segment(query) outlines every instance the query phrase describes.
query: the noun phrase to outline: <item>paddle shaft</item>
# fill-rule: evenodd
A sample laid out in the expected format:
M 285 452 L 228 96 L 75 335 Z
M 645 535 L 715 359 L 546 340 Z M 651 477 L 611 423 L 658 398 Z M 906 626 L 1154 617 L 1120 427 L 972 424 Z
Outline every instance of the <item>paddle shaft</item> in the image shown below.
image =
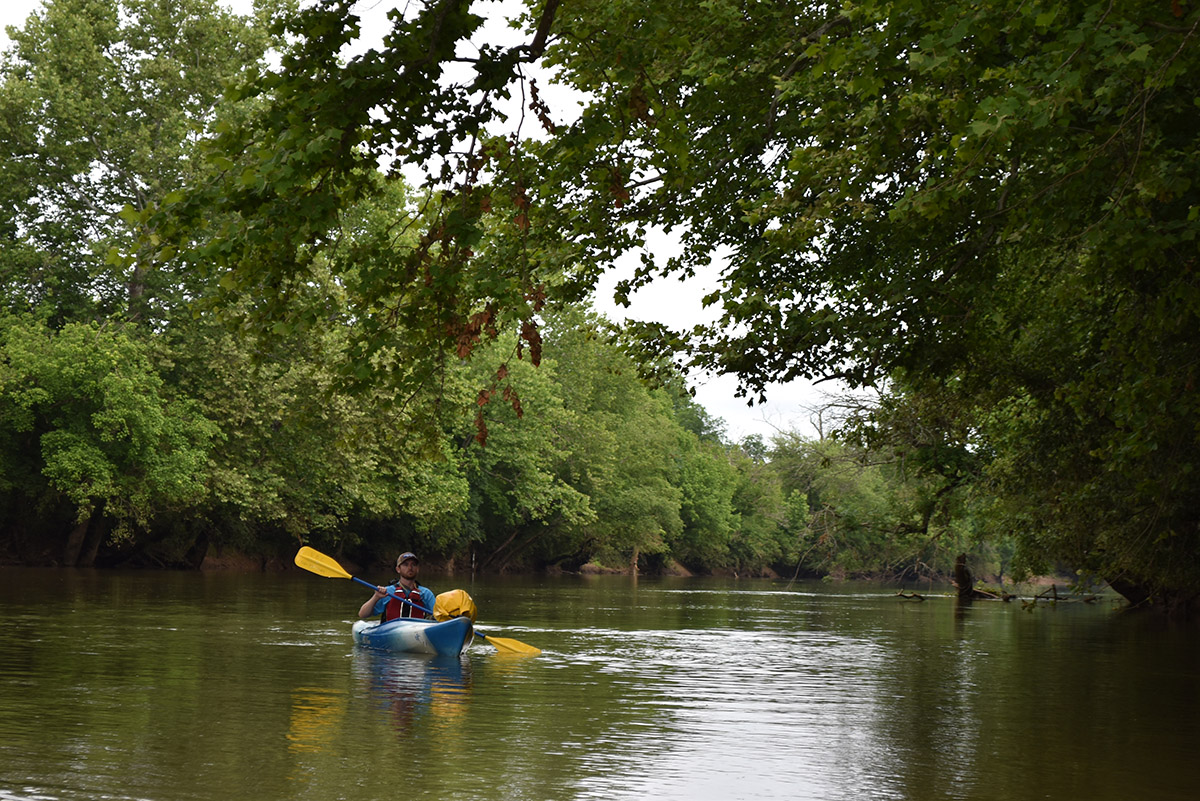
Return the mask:
M 422 605 L 418 604 L 394 594 L 388 591 L 387 595 L 427 614 L 432 618 L 434 615 L 433 611 L 428 609 Z M 350 576 L 351 580 L 371 588 L 373 590 L 377 590 L 378 586 L 357 577 Z

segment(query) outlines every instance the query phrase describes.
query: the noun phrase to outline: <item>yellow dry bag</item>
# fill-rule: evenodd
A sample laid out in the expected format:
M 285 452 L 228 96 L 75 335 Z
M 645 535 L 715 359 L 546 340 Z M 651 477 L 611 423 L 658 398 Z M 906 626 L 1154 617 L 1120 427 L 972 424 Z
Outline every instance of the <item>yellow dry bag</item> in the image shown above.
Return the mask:
M 476 619 L 477 611 L 476 605 L 468 593 L 461 589 L 455 589 L 436 595 L 434 610 L 434 619 L 442 621 L 461 616 L 467 616 L 473 623 Z

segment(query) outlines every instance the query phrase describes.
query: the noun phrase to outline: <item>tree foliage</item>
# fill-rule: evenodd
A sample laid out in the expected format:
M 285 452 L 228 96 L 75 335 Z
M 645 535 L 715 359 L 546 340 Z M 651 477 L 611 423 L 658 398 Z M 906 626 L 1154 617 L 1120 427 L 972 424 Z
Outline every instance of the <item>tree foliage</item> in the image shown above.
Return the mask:
M 182 0 L 168 4 L 150 0 L 54 0 L 32 15 L 22 29 L 13 29 L 13 46 L 5 55 L 0 101 L 0 201 L 6 209 L 0 265 L 4 281 L 4 303 L 19 309 L 38 307 L 57 321 L 114 314 L 162 317 L 164 304 L 178 304 L 187 279 L 163 259 L 161 236 L 149 225 L 148 210 L 181 197 L 185 186 L 197 183 L 208 167 L 197 157 L 197 146 L 226 80 L 264 54 L 270 42 L 263 29 L 225 10 L 216 0 Z M 131 253 L 128 260 L 112 258 L 117 248 Z
M 147 348 L 127 331 L 103 329 L 93 324 L 73 323 L 56 332 L 32 317 L 0 317 L 0 340 L 5 356 L 0 368 L 0 486 L 8 497 L 12 520 L 23 521 L 22 506 L 52 517 L 64 510 L 72 516 L 78 533 L 67 542 L 66 561 L 72 564 L 78 559 L 87 525 L 94 517 L 107 519 L 117 540 L 127 540 L 150 527 L 158 513 L 189 507 L 204 495 L 208 449 L 217 429 L 189 399 L 173 397 L 154 369 Z
M 441 249 L 422 232 L 447 222 L 452 196 L 416 193 L 356 159 L 296 189 L 307 204 L 327 190 L 329 206 L 291 254 L 285 292 L 269 297 L 239 291 L 236 259 L 263 257 L 262 270 L 279 268 L 264 241 L 309 224 L 250 190 L 261 149 L 241 156 L 233 173 L 220 149 L 240 130 L 262 132 L 274 124 L 279 91 L 218 93 L 229 77 L 256 68 L 270 37 L 205 2 L 162 8 L 153 4 L 59 0 L 32 17 L 4 64 L 5 119 L 14 127 L 0 189 L 14 211 L 1 254 L 7 266 L 0 385 L 0 492 L 6 512 L 0 538 L 5 558 L 35 563 L 197 565 L 208 555 L 242 551 L 267 557 L 286 554 L 301 542 L 369 558 L 409 546 L 448 559 L 478 553 L 485 570 L 580 564 L 596 558 L 613 564 L 667 551 L 668 540 L 681 531 L 679 449 L 694 438 L 675 418 L 700 431 L 713 425 L 694 404 L 643 383 L 644 370 L 592 319 L 566 309 L 505 329 L 496 315 L 504 294 L 440 273 L 471 315 L 465 324 L 445 302 L 435 262 L 409 284 L 394 280 L 396 266 L 421 248 Z M 479 221 L 475 246 L 501 260 L 514 254 L 503 216 Z M 175 56 L 185 42 L 199 46 L 216 34 L 223 42 L 190 62 Z M 535 288 L 521 302 L 543 307 Z M 267 325 L 257 316 L 265 303 L 273 309 Z M 273 172 L 271 192 L 288 195 Z M 210 142 L 199 134 L 209 124 L 218 135 Z M 284 215 L 264 226 L 263 212 Z M 750 555 L 759 570 L 768 557 Z
M 379 47 L 351 50 L 360 32 L 351 0 L 269 5 L 256 27 L 207 1 L 53 0 L 18 33 L 3 65 L 0 273 L 13 343 L 42 342 L 46 385 L 75 375 L 52 348 L 87 354 L 80 330 L 122 337 L 130 356 L 115 385 L 143 380 L 148 403 L 132 417 L 192 420 L 194 448 L 209 447 L 200 521 L 281 542 L 316 537 L 348 549 L 408 538 L 452 555 L 483 551 L 498 566 L 648 558 L 739 570 L 792 563 L 844 573 L 912 570 L 985 535 L 1017 541 L 1016 567 L 1033 571 L 1061 563 L 1102 575 L 1131 598 L 1188 604 L 1200 586 L 1195 371 L 1200 296 L 1196 284 L 1198 7 L 1183 0 L 1152 3 L 872 0 L 852 4 L 556 0 L 529 3 L 517 44 L 477 43 L 482 3 L 430 0 L 398 8 Z M 660 275 L 692 275 L 722 253 L 718 324 L 677 332 L 653 323 L 637 332 L 653 349 L 739 376 L 750 400 L 773 381 L 826 377 L 883 391 L 883 402 L 851 428 L 859 441 L 733 445 L 679 390 L 680 374 L 570 309 L 618 255 L 642 246 L 652 228 L 676 234 L 680 251 L 644 258 L 617 298 Z M 27 481 L 141 525 L 197 495 L 123 485 L 66 444 Z M 526 70 L 545 67 L 585 99 L 579 112 L 549 106 Z M 5 437 L 29 436 L 26 396 L 8 390 Z M 114 477 L 135 471 L 146 453 L 108 456 Z M 76 432 L 107 430 L 104 413 L 79 409 Z M 219 447 L 204 446 L 204 420 L 223 421 Z M 118 402 L 86 383 L 82 393 L 101 409 Z M 7 360 L 13 375 L 33 375 L 31 363 Z M 519 120 L 502 119 L 519 95 Z M 414 192 L 401 176 L 425 175 Z
M 647 264 L 634 283 L 659 273 L 695 270 L 719 250 L 732 253 L 714 302 L 724 311 L 718 326 L 693 332 L 691 353 L 700 364 L 736 372 L 753 398 L 771 381 L 813 376 L 953 401 L 975 449 L 995 456 L 985 475 L 1032 569 L 1060 560 L 1104 576 L 1133 597 L 1185 603 L 1200 584 L 1193 459 L 1200 409 L 1191 401 L 1197 313 L 1196 87 L 1199 10 L 1192 3 L 970 3 L 744 4 L 714 0 L 698 15 L 687 4 L 581 3 L 562 9 L 550 58 L 568 82 L 596 97 L 575 124 L 537 151 L 544 158 L 556 221 L 586 247 L 598 218 L 611 228 L 655 225 L 680 231 L 684 249 L 670 261 Z

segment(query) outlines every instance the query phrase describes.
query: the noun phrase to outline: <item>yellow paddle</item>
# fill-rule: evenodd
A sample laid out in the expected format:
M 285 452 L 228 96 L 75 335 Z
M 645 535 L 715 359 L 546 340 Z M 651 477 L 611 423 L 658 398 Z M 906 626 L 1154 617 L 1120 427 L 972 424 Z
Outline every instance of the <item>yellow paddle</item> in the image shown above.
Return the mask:
M 533 656 L 540 654 L 541 650 L 535 647 L 513 639 L 485 635 L 479 631 L 475 631 L 475 635 L 482 638 L 501 652 L 512 653 Z
M 374 590 L 377 586 L 347 573 L 336 560 L 308 546 L 302 546 L 295 557 L 295 564 L 303 569 L 325 577 L 350 579 Z M 475 635 L 484 639 L 499 651 L 534 656 L 541 653 L 540 649 L 513 639 L 489 636 L 475 630 Z M 401 601 L 434 617 L 433 611 L 400 597 Z

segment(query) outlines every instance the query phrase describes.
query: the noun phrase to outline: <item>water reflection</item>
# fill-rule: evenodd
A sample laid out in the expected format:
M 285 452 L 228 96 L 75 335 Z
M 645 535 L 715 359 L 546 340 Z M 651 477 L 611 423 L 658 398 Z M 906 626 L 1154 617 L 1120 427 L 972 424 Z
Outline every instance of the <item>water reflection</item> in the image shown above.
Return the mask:
M 294 752 L 308 751 L 313 752 L 320 751 L 331 744 L 338 734 L 339 724 L 346 712 L 346 694 L 342 691 L 318 688 L 298 688 L 292 691 L 292 711 L 288 733 L 289 749 Z
M 471 596 L 500 613 L 510 632 L 545 649 L 539 658 L 508 657 L 484 646 L 451 660 L 359 650 L 350 641 L 344 586 L 291 576 L 200 577 L 181 574 L 80 577 L 82 614 L 60 614 L 60 585 L 76 574 L 0 571 L 0 708 L 0 801 L 215 801 L 253 794 L 268 801 L 386 798 L 400 790 L 411 799 L 662 801 L 699 798 L 837 801 L 980 801 L 999 798 L 1180 799 L 1196 795 L 1195 743 L 1200 741 L 1200 647 L 1192 630 L 1163 630 L 1081 606 L 1028 613 L 998 602 L 959 609 L 949 597 L 909 605 L 887 591 L 818 586 L 784 591 L 759 582 L 576 580 L 473 583 Z
M 468 709 L 471 698 L 472 672 L 471 663 L 466 655 L 450 657 L 392 653 L 356 648 L 353 655 L 353 673 L 366 698 L 373 707 L 385 713 L 390 725 L 399 736 L 406 737 L 418 727 L 425 733 L 451 730 L 460 725 Z

